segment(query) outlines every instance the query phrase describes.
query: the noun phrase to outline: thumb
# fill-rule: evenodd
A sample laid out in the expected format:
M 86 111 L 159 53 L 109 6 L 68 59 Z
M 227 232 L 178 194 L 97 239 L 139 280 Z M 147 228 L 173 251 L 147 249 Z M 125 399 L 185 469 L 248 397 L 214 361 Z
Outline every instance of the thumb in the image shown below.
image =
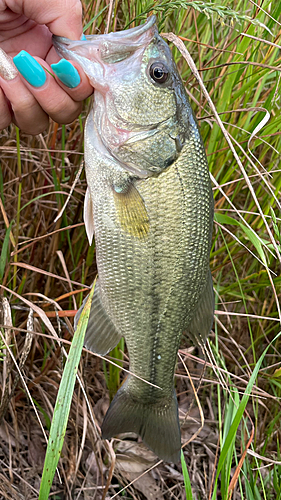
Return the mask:
M 73 40 L 79 40 L 82 34 L 82 6 L 80 0 L 49 0 L 45 1 L 31 0 L 4 0 L 4 2 L 9 9 L 13 12 L 23 15 L 27 18 L 32 20 L 39 24 L 45 24 L 53 34 L 60 36 L 64 36 Z

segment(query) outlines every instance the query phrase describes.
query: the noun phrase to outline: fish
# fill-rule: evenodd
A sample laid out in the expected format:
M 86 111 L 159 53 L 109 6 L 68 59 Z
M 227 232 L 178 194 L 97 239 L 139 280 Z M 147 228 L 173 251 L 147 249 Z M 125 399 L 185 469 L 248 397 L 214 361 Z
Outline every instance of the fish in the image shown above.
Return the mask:
M 85 227 L 90 243 L 95 236 L 98 275 L 84 345 L 95 353 L 106 355 L 124 336 L 130 360 L 130 372 L 113 399 L 102 424 L 102 438 L 108 439 L 125 432 L 137 433 L 146 445 L 162 460 L 176 463 L 180 460 L 181 438 L 177 400 L 174 384 L 174 375 L 181 338 L 195 345 L 203 346 L 212 327 L 214 311 L 214 294 L 209 262 L 213 227 L 213 198 L 207 161 L 204 146 L 196 120 L 170 49 L 158 32 L 155 15 L 139 26 L 114 33 L 87 36 L 85 41 L 74 41 L 55 36 L 53 42 L 60 56 L 78 62 L 88 77 L 94 89 L 93 102 L 85 125 L 84 146 L 87 187 L 84 206 Z M 85 302 L 77 313 L 75 321 L 76 326 Z

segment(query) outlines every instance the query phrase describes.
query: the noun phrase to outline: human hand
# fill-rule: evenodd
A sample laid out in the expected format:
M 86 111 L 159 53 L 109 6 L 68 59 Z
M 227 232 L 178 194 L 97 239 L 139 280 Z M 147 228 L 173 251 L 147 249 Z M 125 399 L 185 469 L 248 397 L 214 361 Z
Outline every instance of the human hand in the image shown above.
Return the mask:
M 80 39 L 82 34 L 82 9 L 80 0 L 50 0 L 46 1 L 30 0 L 0 0 L 0 130 L 4 128 L 13 122 L 26 133 L 37 134 L 41 132 L 48 126 L 49 116 L 58 123 L 70 123 L 81 113 L 82 100 L 89 96 L 93 91 L 86 76 L 78 64 L 60 59 L 52 44 L 52 34 L 64 36 L 73 40 Z M 12 56 L 16 56 L 15 60 L 16 68 L 12 61 Z M 58 62 L 52 69 L 50 65 Z

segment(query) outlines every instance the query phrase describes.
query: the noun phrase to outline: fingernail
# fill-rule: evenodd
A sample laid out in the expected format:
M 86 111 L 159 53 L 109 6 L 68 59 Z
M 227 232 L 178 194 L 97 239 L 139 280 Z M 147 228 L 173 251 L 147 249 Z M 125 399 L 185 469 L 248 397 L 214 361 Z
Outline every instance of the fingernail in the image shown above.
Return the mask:
M 82 41 L 83 41 L 87 40 L 86 36 L 83 34 L 82 35 L 80 39 Z
M 81 81 L 80 75 L 76 69 L 70 62 L 65 59 L 61 59 L 58 63 L 54 64 L 51 64 L 52 69 L 57 77 L 58 77 L 63 84 L 70 88 L 74 88 L 78 86 Z
M 44 70 L 40 64 L 28 53 L 23 50 L 13 58 L 14 63 L 21 75 L 26 79 L 28 83 L 34 87 L 39 87 L 43 86 L 46 81 L 46 74 Z
M 0 76 L 5 80 L 10 81 L 8 80 L 13 80 L 18 74 L 18 72 L 13 62 L 12 58 L 8 55 L 6 54 L 4 50 L 0 48 Z

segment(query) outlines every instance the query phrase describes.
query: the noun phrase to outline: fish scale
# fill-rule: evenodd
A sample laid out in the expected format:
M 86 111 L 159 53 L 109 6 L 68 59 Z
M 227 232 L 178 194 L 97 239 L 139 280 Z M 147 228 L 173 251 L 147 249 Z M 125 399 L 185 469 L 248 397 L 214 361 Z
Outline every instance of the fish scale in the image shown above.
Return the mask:
M 84 209 L 86 230 L 90 241 L 95 234 L 98 277 L 85 338 L 86 346 L 94 352 L 105 355 L 124 336 L 129 355 L 131 372 L 113 399 L 102 425 L 102 436 L 109 439 L 119 433 L 131 431 L 138 433 L 146 444 L 162 459 L 177 462 L 180 457 L 181 442 L 177 403 L 174 387 L 174 373 L 178 351 L 183 333 L 190 343 L 203 345 L 212 326 L 214 305 L 212 282 L 209 265 L 213 217 L 213 200 L 207 161 L 200 133 L 185 91 L 168 47 L 159 35 L 152 15 L 143 26 L 122 32 L 88 37 L 86 41 L 75 42 L 55 37 L 54 43 L 59 53 L 68 59 L 74 59 L 82 66 L 95 89 L 94 100 L 85 126 L 85 160 L 88 189 Z M 84 303 L 75 317 L 76 326 Z M 156 64 L 156 77 L 153 72 Z

